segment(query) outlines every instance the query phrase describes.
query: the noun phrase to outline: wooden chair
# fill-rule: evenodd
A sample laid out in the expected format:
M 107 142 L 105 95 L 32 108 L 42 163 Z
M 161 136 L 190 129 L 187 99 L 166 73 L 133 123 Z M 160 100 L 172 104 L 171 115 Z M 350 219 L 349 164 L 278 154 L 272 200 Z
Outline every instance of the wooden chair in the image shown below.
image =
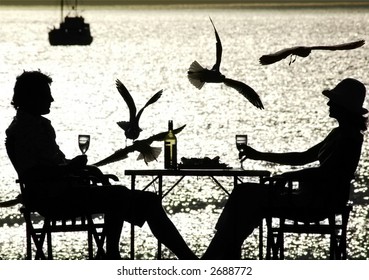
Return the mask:
M 352 209 L 352 202 L 347 200 L 347 202 L 333 209 L 324 208 L 322 209 L 315 209 L 311 211 L 299 211 L 298 209 L 294 209 L 294 211 L 285 211 L 286 213 L 279 211 L 276 213 L 272 210 L 270 214 L 266 217 L 267 233 L 267 246 L 266 259 L 284 259 L 284 241 L 285 233 L 294 233 L 299 234 L 304 233 L 309 234 L 330 235 L 330 259 L 347 259 L 347 253 L 346 251 L 347 247 L 346 243 L 347 235 L 347 228 L 350 212 Z M 298 182 L 289 181 L 287 185 L 289 191 L 298 186 Z
M 53 259 L 52 248 L 52 233 L 61 232 L 72 232 L 83 231 L 87 232 L 88 254 L 88 259 L 99 259 L 104 258 L 105 253 L 104 246 L 105 237 L 104 228 L 104 222 L 94 221 L 93 215 L 81 215 L 77 213 L 65 215 L 48 214 L 40 215 L 32 206 L 32 202 L 28 199 L 26 183 L 18 179 L 17 182 L 20 186 L 22 199 L 22 206 L 20 210 L 23 215 L 26 225 L 26 259 L 33 259 L 33 252 L 32 245 L 35 245 L 35 259 Z M 84 184 L 93 185 L 111 184 L 109 180 L 119 181 L 117 177 L 111 174 L 106 174 L 101 178 L 91 176 L 81 175 L 79 178 Z M 12 164 L 16 169 L 17 164 L 14 152 L 14 141 L 8 137 L 5 142 L 6 150 L 9 158 Z M 46 239 L 47 246 L 47 253 L 46 255 L 43 248 Z M 94 243 L 96 246 L 96 250 L 94 250 Z
M 16 181 L 20 186 L 22 197 L 22 206 L 20 210 L 25 220 L 26 228 L 26 259 L 53 259 L 52 233 L 63 232 L 75 232 L 82 231 L 87 232 L 88 258 L 91 259 L 103 259 L 105 255 L 104 246 L 105 242 L 104 221 L 94 221 L 94 217 L 90 215 L 69 214 L 65 215 L 61 214 L 47 214 L 41 215 L 33 208 L 31 203 L 27 199 L 26 184 L 19 180 Z M 114 175 L 104 175 L 116 181 L 119 179 Z M 98 184 L 96 178 L 90 178 L 91 184 Z M 45 239 L 47 246 L 47 253 L 44 252 Z M 35 250 L 33 250 L 33 245 L 35 246 Z

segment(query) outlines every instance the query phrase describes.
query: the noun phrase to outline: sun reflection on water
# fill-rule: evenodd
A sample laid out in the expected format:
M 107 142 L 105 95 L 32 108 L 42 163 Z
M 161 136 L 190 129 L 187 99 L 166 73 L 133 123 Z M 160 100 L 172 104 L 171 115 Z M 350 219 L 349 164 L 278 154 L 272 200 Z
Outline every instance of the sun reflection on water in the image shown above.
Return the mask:
M 93 45 L 86 47 L 50 47 L 47 41 L 47 27 L 53 24 L 55 14 L 42 10 L 20 10 L 16 13 L 0 9 L 0 22 L 2 26 L 0 48 L 3 61 L 0 78 L 2 93 L 0 97 L 1 131 L 6 129 L 14 113 L 9 103 L 15 78 L 23 69 L 31 70 L 38 69 L 51 74 L 54 80 L 52 89 L 55 100 L 50 117 L 58 133 L 57 142 L 69 158 L 78 154 L 77 135 L 83 132 L 92 136 L 88 157 L 90 163 L 98 161 L 125 145 L 124 133 L 115 123 L 128 118 L 127 107 L 115 88 L 115 79 L 122 79 L 140 108 L 152 94 L 163 87 L 164 91 L 161 100 L 144 112 L 141 123 L 143 138 L 166 129 L 168 119 L 173 119 L 175 127 L 186 124 L 186 128 L 178 137 L 178 157 L 220 157 L 221 161 L 233 167 L 239 167 L 233 135 L 240 133 L 248 134 L 250 145 L 260 150 L 277 151 L 303 150 L 320 141 L 335 124 L 327 115 L 326 99 L 320 94 L 323 89 L 330 88 L 343 78 L 350 76 L 369 83 L 367 67 L 367 46 L 351 52 L 317 52 L 304 59 L 299 58 L 290 67 L 287 60 L 265 67 L 259 65 L 258 58 L 264 54 L 295 44 L 336 43 L 364 38 L 369 34 L 368 13 L 359 11 L 291 10 L 285 11 L 263 10 L 192 10 L 148 11 L 143 18 L 142 11 L 100 10 L 86 11 L 86 21 L 90 22 L 94 38 Z M 214 226 L 227 197 L 223 191 L 214 187 L 210 180 L 203 178 L 191 178 L 183 181 L 163 202 L 165 208 L 191 248 L 201 257 L 214 231 Z M 223 57 L 221 69 L 228 77 L 245 81 L 260 94 L 266 110 L 258 110 L 233 90 L 221 84 L 206 85 L 200 92 L 187 81 L 186 72 L 193 60 L 198 60 L 202 65 L 210 67 L 215 63 L 215 43 L 213 31 L 208 19 L 210 14 L 216 25 L 223 44 Z M 350 220 L 348 236 L 349 258 L 364 259 L 369 256 L 368 233 L 368 202 L 369 146 L 366 138 L 353 194 L 356 204 Z M 0 211 L 0 259 L 23 259 L 25 253 L 24 224 L 17 207 Z M 286 238 L 286 258 L 328 258 L 328 241 L 320 237 L 314 237 L 313 242 L 304 235 L 297 238 Z M 83 259 L 86 255 L 85 238 L 79 234 L 60 234 L 54 241 L 55 258 Z M 19 191 L 14 182 L 16 176 L 6 156 L 5 149 L 1 145 L 0 150 L 2 184 L 0 188 L 0 200 L 11 199 Z M 156 241 L 145 224 L 142 229 L 137 230 L 137 258 L 142 259 L 155 258 Z M 125 169 L 148 168 L 142 161 L 136 161 L 137 154 L 132 154 L 127 160 L 102 167 L 103 171 L 117 174 L 122 184 L 130 186 L 129 178 L 123 175 Z M 275 173 L 286 171 L 288 167 L 246 160 L 245 167 L 251 169 L 267 169 Z M 257 258 L 257 231 L 245 241 L 244 258 Z M 129 257 L 129 224 L 125 223 L 121 241 L 123 258 Z M 162 155 L 157 162 L 150 163 L 149 168 L 163 168 Z M 164 249 L 164 257 L 175 258 L 168 250 Z M 317 246 L 316 240 L 324 242 L 324 246 Z

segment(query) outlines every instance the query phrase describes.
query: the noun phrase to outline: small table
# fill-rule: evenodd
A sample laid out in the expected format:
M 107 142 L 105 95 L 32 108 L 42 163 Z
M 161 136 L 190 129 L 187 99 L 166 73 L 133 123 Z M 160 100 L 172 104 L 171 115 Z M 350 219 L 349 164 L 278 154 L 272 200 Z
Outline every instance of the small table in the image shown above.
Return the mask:
M 157 181 L 158 183 L 158 193 L 159 197 L 163 198 L 169 194 L 186 176 L 203 177 L 210 177 L 215 183 L 218 186 L 229 195 L 230 194 L 226 188 L 215 178 L 218 177 L 232 177 L 234 186 L 243 182 L 241 178 L 244 177 L 258 177 L 261 184 L 263 178 L 269 177 L 271 173 L 265 170 L 248 170 L 236 169 L 230 168 L 232 169 L 179 169 L 175 170 L 165 169 L 152 169 L 130 170 L 125 170 L 125 175 L 131 176 L 131 190 L 136 190 L 136 176 L 151 176 L 155 177 L 141 190 L 145 190 Z M 164 193 L 163 186 L 163 177 L 179 177 L 174 184 L 168 187 Z M 135 255 L 134 234 L 134 225 L 131 223 L 131 249 L 130 256 L 133 260 Z M 262 229 L 260 226 L 259 235 L 259 257 L 262 258 Z M 161 259 L 161 243 L 158 241 L 158 259 Z

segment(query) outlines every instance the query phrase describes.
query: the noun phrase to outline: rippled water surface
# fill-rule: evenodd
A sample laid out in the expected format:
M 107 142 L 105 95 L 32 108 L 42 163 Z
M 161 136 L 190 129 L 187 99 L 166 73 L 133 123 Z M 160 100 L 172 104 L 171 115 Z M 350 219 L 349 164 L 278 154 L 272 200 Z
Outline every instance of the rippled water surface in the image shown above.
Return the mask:
M 239 167 L 233 136 L 238 133 L 248 133 L 250 146 L 267 151 L 301 151 L 320 141 L 337 124 L 328 118 L 326 100 L 320 93 L 323 89 L 332 87 L 343 78 L 354 77 L 369 85 L 368 46 L 351 51 L 326 52 L 318 51 L 303 59 L 299 58 L 289 66 L 288 59 L 269 66 L 261 66 L 257 60 L 261 55 L 294 45 L 333 44 L 369 38 L 369 10 L 312 9 L 286 10 L 128 10 L 121 9 L 107 10 L 87 9 L 84 13 L 86 21 L 90 23 L 94 40 L 90 46 L 50 47 L 47 38 L 48 28 L 58 24 L 59 11 L 49 8 L 33 9 L 0 9 L 0 119 L 0 129 L 2 137 L 15 112 L 9 105 L 16 76 L 24 70 L 40 69 L 53 77 L 52 89 L 55 101 L 49 116 L 57 132 L 57 142 L 69 158 L 78 154 L 77 137 L 79 133 L 91 134 L 92 140 L 88 154 L 90 164 L 98 161 L 125 145 L 125 136 L 115 122 L 128 119 L 128 112 L 124 102 L 115 88 L 115 79 L 119 78 L 127 87 L 140 108 L 158 89 L 165 89 L 162 98 L 144 112 L 141 122 L 142 138 L 166 130 L 168 119 L 174 119 L 174 127 L 186 124 L 186 128 L 178 137 L 178 156 L 183 157 L 220 156 L 221 161 L 233 167 Z M 201 256 L 213 235 L 213 227 L 226 199 L 224 192 L 216 187 L 210 179 L 187 178 L 162 201 L 171 218 L 196 254 Z M 349 259 L 367 259 L 369 254 L 368 181 L 369 167 L 368 142 L 366 138 L 353 192 L 354 210 L 350 218 L 348 237 Z M 215 63 L 215 39 L 209 16 L 213 19 L 223 43 L 222 72 L 228 77 L 244 81 L 259 93 L 266 109 L 258 110 L 234 90 L 219 84 L 209 84 L 199 91 L 189 83 L 185 73 L 194 59 L 207 68 Z M 25 252 L 25 227 L 17 206 L 0 210 L 0 259 L 23 259 Z M 320 236 L 314 238 L 303 236 L 286 238 L 287 258 L 328 258 L 328 240 Z M 55 258 L 84 258 L 86 254 L 85 234 L 57 234 L 54 244 Z M 16 175 L 6 155 L 5 148 L 0 145 L 0 200 L 13 198 L 19 191 L 14 182 Z M 117 174 L 123 184 L 129 185 L 129 179 L 124 174 L 125 169 L 147 168 L 144 162 L 136 160 L 138 154 L 131 154 L 129 159 L 102 167 L 104 171 Z M 137 258 L 154 258 L 156 241 L 146 226 L 137 231 Z M 275 173 L 291 169 L 287 167 L 258 162 L 246 161 L 245 166 L 251 169 L 267 169 Z M 245 242 L 244 258 L 257 258 L 257 232 Z M 125 224 L 122 237 L 122 256 L 129 257 L 129 225 Z M 149 168 L 163 168 L 162 154 L 157 162 L 149 163 Z M 325 241 L 322 247 L 315 244 L 313 240 Z M 230 190 L 231 181 L 221 178 Z M 166 257 L 175 258 L 168 251 L 164 250 Z

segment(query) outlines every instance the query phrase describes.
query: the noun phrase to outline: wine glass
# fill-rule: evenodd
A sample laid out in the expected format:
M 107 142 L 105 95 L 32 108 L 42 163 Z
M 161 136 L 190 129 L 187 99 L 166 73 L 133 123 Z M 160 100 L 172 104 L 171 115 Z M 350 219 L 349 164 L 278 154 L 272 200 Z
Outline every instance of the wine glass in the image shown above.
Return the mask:
M 236 138 L 236 146 L 239 152 L 243 152 L 245 148 L 247 145 L 247 135 L 245 135 L 237 134 L 235 138 Z M 241 169 L 245 169 L 243 167 L 243 160 L 241 160 Z
M 78 135 L 78 141 L 79 149 L 81 150 L 82 154 L 85 154 L 87 151 L 89 147 L 90 141 L 90 135 Z

